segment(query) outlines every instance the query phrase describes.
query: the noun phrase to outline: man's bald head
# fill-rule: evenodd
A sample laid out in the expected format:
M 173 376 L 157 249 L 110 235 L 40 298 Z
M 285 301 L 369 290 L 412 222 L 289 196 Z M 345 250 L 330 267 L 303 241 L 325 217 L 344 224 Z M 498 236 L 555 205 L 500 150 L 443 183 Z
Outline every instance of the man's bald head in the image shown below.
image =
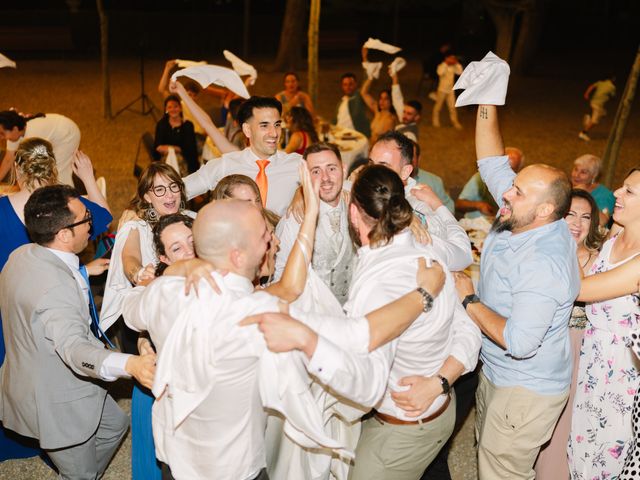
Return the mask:
M 251 202 L 231 199 L 213 201 L 200 210 L 193 226 L 194 245 L 198 256 L 213 263 L 216 267 L 228 269 L 233 272 L 243 275 L 252 275 L 248 277 L 253 281 L 254 270 L 258 269 L 265 254 L 268 241 L 263 241 L 266 236 L 266 225 L 262 212 Z M 243 254 L 242 258 L 238 258 L 238 254 Z
M 529 177 L 536 180 L 540 185 L 540 193 L 539 202 L 549 202 L 555 207 L 550 220 L 554 221 L 565 217 L 570 207 L 571 201 L 571 193 L 572 185 L 566 173 L 559 169 L 545 164 L 534 164 L 522 169 L 521 174 L 528 174 Z

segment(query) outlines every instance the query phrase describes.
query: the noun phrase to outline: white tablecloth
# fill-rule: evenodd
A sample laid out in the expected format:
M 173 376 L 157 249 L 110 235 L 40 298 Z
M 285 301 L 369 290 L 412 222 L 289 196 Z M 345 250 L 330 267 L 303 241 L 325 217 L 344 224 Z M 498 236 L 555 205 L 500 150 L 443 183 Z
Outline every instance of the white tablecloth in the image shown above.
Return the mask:
M 346 172 L 356 158 L 361 157 L 368 158 L 369 148 L 369 143 L 367 137 L 355 130 L 334 126 L 332 124 L 329 136 L 329 141 L 338 145 L 340 150 L 344 167 Z

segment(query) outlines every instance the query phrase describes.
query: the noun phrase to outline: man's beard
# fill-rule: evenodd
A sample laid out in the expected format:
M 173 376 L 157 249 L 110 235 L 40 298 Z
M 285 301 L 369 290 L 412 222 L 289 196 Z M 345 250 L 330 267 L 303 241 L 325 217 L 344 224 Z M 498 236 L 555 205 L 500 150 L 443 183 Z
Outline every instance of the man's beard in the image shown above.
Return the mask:
M 321 191 L 320 194 L 320 199 L 324 202 L 328 204 L 332 203 L 333 202 L 339 197 L 341 193 L 341 189 L 336 192 L 336 194 L 330 197 L 326 196 L 324 198 Z M 332 187 L 334 184 L 332 181 L 330 184 Z M 323 186 L 321 183 L 320 187 L 322 188 Z
M 535 211 L 528 212 L 523 218 L 517 218 L 514 214 L 512 209 L 511 213 L 511 217 L 505 220 L 501 220 L 499 215 L 494 221 L 491 228 L 491 232 L 496 233 L 500 233 L 506 231 L 512 231 L 517 228 L 521 228 L 527 226 L 532 223 L 535 219 L 536 214 Z

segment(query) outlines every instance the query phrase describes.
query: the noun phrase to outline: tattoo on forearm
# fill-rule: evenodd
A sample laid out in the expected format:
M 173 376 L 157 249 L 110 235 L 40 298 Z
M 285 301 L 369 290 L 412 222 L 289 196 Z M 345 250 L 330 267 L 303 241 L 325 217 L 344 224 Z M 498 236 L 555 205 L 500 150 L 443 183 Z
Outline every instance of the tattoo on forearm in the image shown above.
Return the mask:
M 481 119 L 488 119 L 488 112 L 486 107 L 480 107 L 479 115 Z

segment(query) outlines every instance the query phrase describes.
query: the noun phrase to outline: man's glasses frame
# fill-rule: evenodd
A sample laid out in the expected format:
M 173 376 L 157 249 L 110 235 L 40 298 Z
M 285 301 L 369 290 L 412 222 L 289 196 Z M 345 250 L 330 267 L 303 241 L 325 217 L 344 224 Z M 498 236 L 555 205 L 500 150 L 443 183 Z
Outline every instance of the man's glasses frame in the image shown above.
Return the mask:
M 90 210 L 86 210 L 86 212 L 85 217 L 81 220 L 72 224 L 67 225 L 61 228 L 60 230 L 68 229 L 72 229 L 76 227 L 85 223 L 89 223 L 90 224 L 90 228 L 92 228 L 93 224 L 93 217 Z

